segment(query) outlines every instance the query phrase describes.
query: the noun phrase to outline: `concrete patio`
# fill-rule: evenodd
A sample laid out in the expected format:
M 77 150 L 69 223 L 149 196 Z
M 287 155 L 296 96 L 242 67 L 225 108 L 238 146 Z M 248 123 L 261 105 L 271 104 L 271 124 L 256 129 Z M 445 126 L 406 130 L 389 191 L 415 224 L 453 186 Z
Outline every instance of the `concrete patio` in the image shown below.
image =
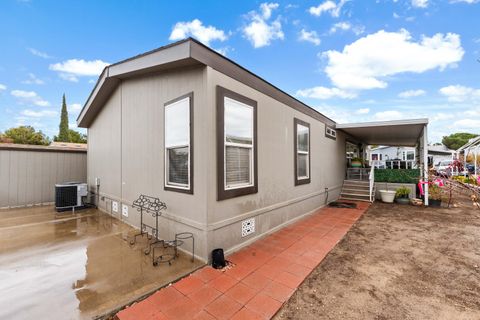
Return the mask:
M 191 263 L 190 257 L 182 255 L 170 266 L 164 264 L 153 268 L 151 258 L 142 252 L 146 244 L 146 239 L 132 247 L 126 241 L 136 230 L 113 217 L 94 209 L 82 210 L 74 214 L 70 212 L 56 213 L 52 206 L 4 210 L 0 210 L 0 280 L 0 291 L 2 295 L 0 302 L 0 319 L 64 319 L 91 318 L 108 312 L 124 305 L 177 279 L 201 266 L 200 262 Z

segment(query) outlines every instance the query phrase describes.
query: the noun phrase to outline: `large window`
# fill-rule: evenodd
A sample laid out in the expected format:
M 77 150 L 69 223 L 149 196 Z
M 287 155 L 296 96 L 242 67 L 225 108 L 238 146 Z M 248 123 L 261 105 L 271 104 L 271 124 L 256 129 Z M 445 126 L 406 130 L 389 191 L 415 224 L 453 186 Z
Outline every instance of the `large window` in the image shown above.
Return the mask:
M 165 115 L 164 119 L 165 137 L 165 189 L 168 190 L 189 193 L 193 193 L 193 168 L 192 164 L 193 154 L 193 142 L 192 135 L 193 129 L 192 118 L 193 94 L 190 93 L 165 104 Z
M 257 192 L 256 147 L 256 102 L 226 89 L 217 86 L 217 131 L 218 157 L 217 162 L 218 167 L 217 171 L 218 179 L 218 199 L 220 200 Z
M 310 183 L 310 125 L 307 123 L 295 118 L 294 121 L 294 128 L 295 150 L 295 185 Z

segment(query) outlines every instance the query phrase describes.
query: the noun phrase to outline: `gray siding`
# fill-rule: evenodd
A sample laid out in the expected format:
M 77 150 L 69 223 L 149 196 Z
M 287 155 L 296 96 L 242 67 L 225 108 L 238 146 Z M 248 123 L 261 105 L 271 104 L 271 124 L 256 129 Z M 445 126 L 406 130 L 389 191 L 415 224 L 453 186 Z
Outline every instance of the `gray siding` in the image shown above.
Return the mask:
M 345 137 L 340 131 L 336 141 L 325 137 L 325 124 L 286 105 L 211 68 L 208 68 L 209 88 L 209 101 L 207 105 L 209 117 L 207 146 L 210 159 L 208 167 L 208 217 L 209 231 L 209 248 L 219 247 L 232 251 L 256 238 L 317 209 L 325 204 L 326 198 L 325 188 L 329 188 L 329 201 L 338 197 L 345 173 Z M 220 201 L 216 197 L 216 158 L 215 137 L 216 133 L 215 120 L 216 110 L 215 92 L 217 84 L 221 86 L 257 101 L 258 141 L 258 193 Z M 294 144 L 293 130 L 295 117 L 310 124 L 311 156 L 311 183 L 297 186 L 294 185 Z M 256 233 L 245 238 L 241 238 L 241 221 L 252 217 L 256 218 Z
M 87 174 L 87 153 L 42 151 L 26 150 L 0 150 L 0 208 L 18 207 L 45 204 L 54 202 L 54 184 L 69 181 L 76 181 L 85 182 Z
M 142 193 L 158 197 L 167 204 L 168 208 L 161 219 L 160 236 L 167 239 L 173 237 L 175 232 L 189 231 L 195 233 L 198 256 L 204 260 L 208 259 L 210 251 L 216 247 L 221 247 L 230 252 L 265 234 L 314 211 L 327 203 L 325 188 L 329 188 L 329 201 L 338 197 L 345 172 L 345 137 L 339 131 L 337 141 L 325 138 L 325 124 L 284 104 L 209 67 L 179 69 L 148 76 L 137 77 L 122 81 L 89 128 L 88 181 L 92 187 L 97 176 L 101 181 L 99 208 L 107 212 L 112 212 L 112 200 L 129 205 Z M 258 193 L 217 202 L 216 171 L 216 84 L 258 101 Z M 163 129 L 164 103 L 190 92 L 194 93 L 194 195 L 164 190 L 164 134 Z M 294 116 L 311 124 L 311 183 L 294 187 L 293 121 Z M 249 217 L 255 217 L 257 226 L 255 235 L 241 238 L 241 221 Z M 130 208 L 128 217 L 123 217 L 120 212 L 113 215 L 132 225 L 139 227 L 139 214 Z M 153 224 L 153 218 L 147 217 L 147 223 Z
M 107 212 L 111 212 L 111 201 L 117 201 L 121 204 L 130 205 L 141 193 L 158 197 L 167 204 L 167 209 L 160 222 L 160 237 L 167 239 L 173 238 L 176 232 L 193 232 L 196 236 L 197 251 L 200 257 L 206 257 L 205 237 L 206 205 L 206 171 L 206 154 L 202 147 L 205 143 L 205 80 L 205 68 L 196 67 L 126 80 L 121 83 L 105 105 L 88 130 L 89 137 L 88 184 L 94 186 L 96 177 L 100 178 L 100 193 L 102 197 L 98 207 Z M 193 92 L 194 134 L 194 195 L 164 190 L 164 139 L 163 124 L 165 103 L 189 92 Z M 118 212 L 115 216 L 130 224 L 139 227 L 139 214 L 130 207 L 129 216 L 125 217 Z M 146 216 L 146 223 L 153 225 L 155 220 L 150 216 Z

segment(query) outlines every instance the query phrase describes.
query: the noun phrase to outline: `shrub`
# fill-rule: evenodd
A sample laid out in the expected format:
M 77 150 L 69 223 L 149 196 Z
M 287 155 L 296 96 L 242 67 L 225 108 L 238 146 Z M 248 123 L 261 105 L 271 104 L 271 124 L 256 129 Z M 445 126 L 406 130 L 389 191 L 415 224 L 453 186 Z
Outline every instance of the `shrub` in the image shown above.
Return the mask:
M 375 169 L 375 182 L 401 183 L 417 183 L 421 176 L 420 173 L 420 169 Z
M 408 198 L 411 190 L 408 188 L 404 186 L 402 186 L 396 190 L 396 194 L 395 197 L 398 198 Z
M 428 198 L 432 200 L 442 200 L 442 190 L 439 186 L 435 184 L 431 184 L 430 186 L 429 184 L 428 194 Z

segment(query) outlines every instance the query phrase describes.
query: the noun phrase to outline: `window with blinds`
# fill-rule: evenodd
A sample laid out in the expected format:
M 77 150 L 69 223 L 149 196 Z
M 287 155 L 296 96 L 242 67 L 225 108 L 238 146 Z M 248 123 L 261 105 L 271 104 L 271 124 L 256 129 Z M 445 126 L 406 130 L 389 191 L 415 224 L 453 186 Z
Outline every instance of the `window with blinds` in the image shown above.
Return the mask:
M 190 190 L 190 161 L 191 157 L 190 140 L 190 102 L 191 97 L 187 96 L 166 105 L 165 110 L 164 126 L 165 130 L 165 186 L 171 188 L 183 190 Z
M 295 147 L 295 183 L 296 185 L 310 182 L 310 136 L 309 132 L 310 128 L 309 124 L 302 121 L 298 119 L 294 119 Z
M 253 185 L 253 133 L 253 119 L 254 121 L 253 107 L 227 97 L 224 97 L 224 165 L 225 189 L 231 189 L 249 186 Z

